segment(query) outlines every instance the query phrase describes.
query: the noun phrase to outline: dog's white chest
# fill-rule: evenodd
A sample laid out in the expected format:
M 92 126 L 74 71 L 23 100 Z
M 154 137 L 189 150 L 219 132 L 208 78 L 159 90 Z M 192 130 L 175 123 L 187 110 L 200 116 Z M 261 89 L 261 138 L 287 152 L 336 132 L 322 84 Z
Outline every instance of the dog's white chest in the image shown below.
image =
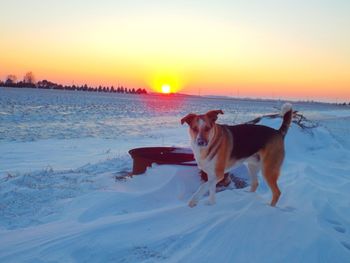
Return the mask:
M 196 162 L 197 162 L 198 168 L 204 171 L 208 174 L 212 174 L 214 172 L 215 168 L 215 162 L 216 158 L 215 157 L 210 160 L 209 160 L 206 158 L 202 158 L 201 152 L 200 149 L 196 144 L 192 143 L 192 148 Z

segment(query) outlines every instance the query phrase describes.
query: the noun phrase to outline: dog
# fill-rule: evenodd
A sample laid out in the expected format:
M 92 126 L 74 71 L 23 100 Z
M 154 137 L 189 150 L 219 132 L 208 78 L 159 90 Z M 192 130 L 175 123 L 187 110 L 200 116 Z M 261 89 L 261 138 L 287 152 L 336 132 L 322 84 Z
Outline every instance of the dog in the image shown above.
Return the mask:
M 181 119 L 181 124 L 187 123 L 189 126 L 189 132 L 191 139 L 191 145 L 198 167 L 208 175 L 208 181 L 200 185 L 199 189 L 194 193 L 188 204 L 191 207 L 196 206 L 200 198 L 209 191 L 208 205 L 215 205 L 216 184 L 224 178 L 224 174 L 245 161 L 251 178 L 251 184 L 250 191 L 255 192 L 258 186 L 257 174 L 261 169 L 264 178 L 272 192 L 272 198 L 270 205 L 275 206 L 281 194 L 281 192 L 277 184 L 285 154 L 284 144 L 284 140 L 292 120 L 293 111 L 291 103 L 287 103 L 282 106 L 281 113 L 283 117 L 283 122 L 278 130 L 266 126 L 253 124 L 227 125 L 217 124 L 218 114 L 224 114 L 222 110 L 211 110 L 205 114 L 199 115 L 191 113 Z

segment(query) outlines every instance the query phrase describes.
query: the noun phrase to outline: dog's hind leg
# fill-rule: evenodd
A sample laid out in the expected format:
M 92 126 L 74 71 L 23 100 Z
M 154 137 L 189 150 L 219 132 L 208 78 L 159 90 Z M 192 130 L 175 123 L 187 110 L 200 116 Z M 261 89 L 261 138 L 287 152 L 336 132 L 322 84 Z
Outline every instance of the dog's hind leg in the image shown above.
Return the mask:
M 279 171 L 275 171 L 264 171 L 264 176 L 266 180 L 266 181 L 270 188 L 272 193 L 272 199 L 270 205 L 274 207 L 278 201 L 281 194 L 281 192 L 277 184 L 277 180 L 279 176 Z
M 262 153 L 262 160 L 263 158 L 262 169 L 263 175 L 267 183 L 271 190 L 272 194 L 272 199 L 270 205 L 275 206 L 279 199 L 281 192 L 277 184 L 277 181 L 280 174 L 280 170 L 283 162 L 284 156 L 284 148 L 283 141 L 281 138 L 277 138 L 270 143 Z
M 251 183 L 250 192 L 255 192 L 258 186 L 258 179 L 257 175 L 261 168 L 261 166 L 260 162 L 248 162 L 248 169 L 251 180 Z

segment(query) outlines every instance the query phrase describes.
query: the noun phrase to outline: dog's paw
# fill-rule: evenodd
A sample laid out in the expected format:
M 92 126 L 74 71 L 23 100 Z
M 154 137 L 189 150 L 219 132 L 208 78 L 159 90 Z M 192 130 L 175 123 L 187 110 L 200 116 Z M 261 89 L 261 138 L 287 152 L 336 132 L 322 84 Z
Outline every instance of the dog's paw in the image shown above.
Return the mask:
M 190 200 L 188 204 L 188 206 L 192 208 L 196 206 L 198 203 L 198 201 L 194 200 Z

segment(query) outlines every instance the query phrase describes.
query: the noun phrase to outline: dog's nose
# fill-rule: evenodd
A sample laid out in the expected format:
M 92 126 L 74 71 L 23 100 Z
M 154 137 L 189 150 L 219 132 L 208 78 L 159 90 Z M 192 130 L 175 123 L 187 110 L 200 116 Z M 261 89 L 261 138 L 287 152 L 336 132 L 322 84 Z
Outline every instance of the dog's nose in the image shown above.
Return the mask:
M 202 138 L 198 138 L 197 141 L 197 145 L 200 146 L 207 146 L 207 144 L 206 140 L 205 140 Z

